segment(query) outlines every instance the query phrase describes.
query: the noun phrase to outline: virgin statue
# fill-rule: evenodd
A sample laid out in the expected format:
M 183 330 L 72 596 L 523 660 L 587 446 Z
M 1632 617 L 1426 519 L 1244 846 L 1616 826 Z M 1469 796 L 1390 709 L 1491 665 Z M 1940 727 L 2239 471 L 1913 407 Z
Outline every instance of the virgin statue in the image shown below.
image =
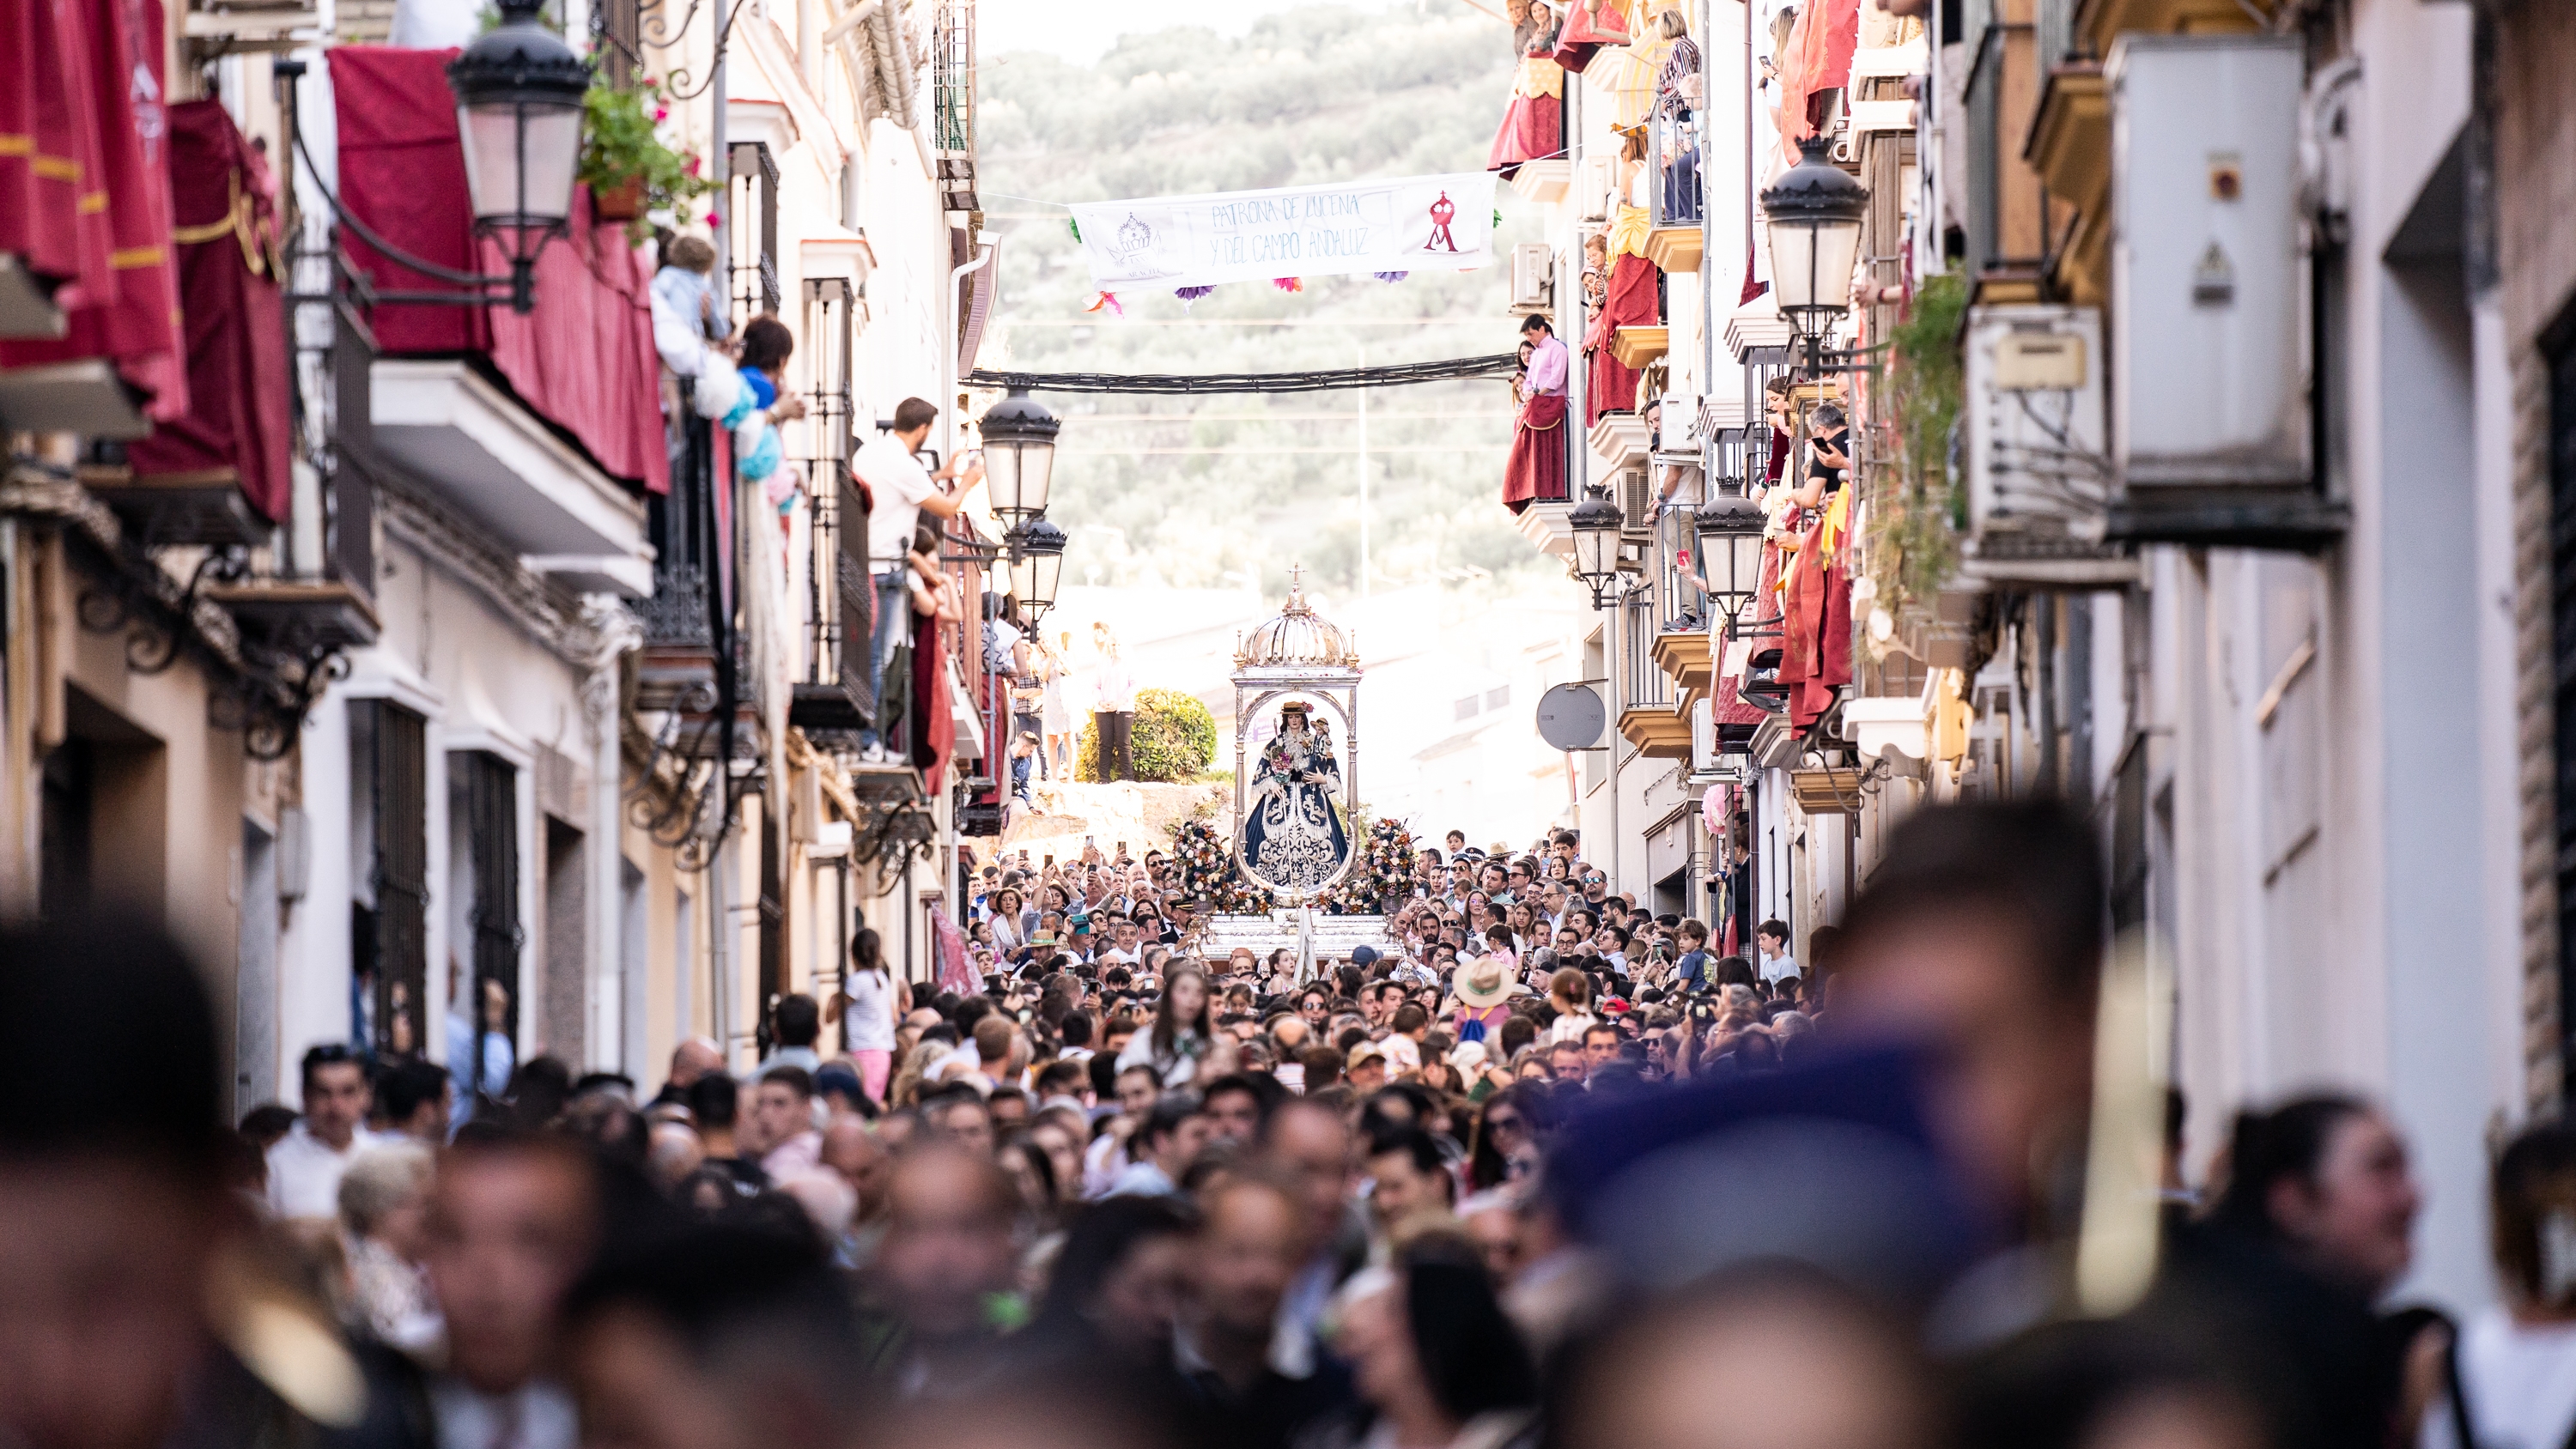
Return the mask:
M 1309 705 L 1293 700 L 1282 707 L 1277 734 L 1263 749 L 1243 830 L 1243 859 L 1255 882 L 1275 890 L 1316 891 L 1334 879 L 1348 854 L 1350 843 L 1334 801 L 1342 781 L 1326 721 L 1311 719 Z

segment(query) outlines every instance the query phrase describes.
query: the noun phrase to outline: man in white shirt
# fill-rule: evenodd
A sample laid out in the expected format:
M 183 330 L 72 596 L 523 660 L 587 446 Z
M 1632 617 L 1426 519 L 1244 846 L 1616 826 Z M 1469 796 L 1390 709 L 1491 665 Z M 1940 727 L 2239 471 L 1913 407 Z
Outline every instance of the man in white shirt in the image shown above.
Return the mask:
M 925 469 L 914 455 L 923 446 L 939 412 L 932 403 L 908 397 L 896 408 L 891 429 L 868 440 L 853 457 L 849 469 L 869 492 L 868 557 L 874 583 L 875 624 L 871 644 L 870 699 L 882 699 L 883 674 L 894 647 L 906 637 L 910 615 L 905 560 L 923 513 L 943 519 L 956 515 L 963 503 L 964 493 L 984 476 L 980 460 L 961 472 L 952 457 L 935 473 Z M 862 749 L 881 748 L 879 733 L 872 727 L 861 731 Z M 940 485 L 960 477 L 963 485 L 953 491 Z
M 373 1099 L 362 1065 L 345 1044 L 327 1043 L 308 1049 L 301 1062 L 302 1118 L 268 1150 L 268 1200 L 271 1211 L 281 1219 L 332 1219 L 337 1216 L 339 1183 L 350 1161 L 374 1139 L 363 1127 Z
M 1132 731 L 1136 691 L 1135 679 L 1121 658 L 1118 642 L 1105 623 L 1094 623 L 1094 643 L 1099 658 L 1094 678 L 1098 777 L 1104 781 L 1135 779 L 1132 744 Z
M 1122 916 L 1111 918 L 1110 925 L 1113 941 L 1111 948 L 1100 953 L 1096 960 L 1104 966 L 1112 963 L 1136 966 L 1142 962 L 1142 950 L 1138 943 L 1138 927 L 1132 919 Z

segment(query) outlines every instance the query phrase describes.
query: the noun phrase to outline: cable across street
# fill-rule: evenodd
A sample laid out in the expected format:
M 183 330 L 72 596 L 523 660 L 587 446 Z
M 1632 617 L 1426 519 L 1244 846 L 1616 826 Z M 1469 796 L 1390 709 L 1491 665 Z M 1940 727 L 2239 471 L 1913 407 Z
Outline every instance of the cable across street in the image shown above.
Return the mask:
M 1509 375 L 1519 364 L 1515 352 L 1415 363 L 1294 372 L 1182 375 L 1020 372 L 976 368 L 966 380 L 971 384 L 1038 391 L 1142 394 L 1289 393 L 1392 386 Z

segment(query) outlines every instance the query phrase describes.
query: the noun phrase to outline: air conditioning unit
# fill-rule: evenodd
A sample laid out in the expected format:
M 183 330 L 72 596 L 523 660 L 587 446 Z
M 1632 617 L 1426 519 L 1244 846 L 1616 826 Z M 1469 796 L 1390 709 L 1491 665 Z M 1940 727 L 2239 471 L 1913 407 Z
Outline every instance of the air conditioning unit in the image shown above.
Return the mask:
M 1668 391 L 1659 400 L 1658 424 L 1653 446 L 1657 453 L 1696 452 L 1704 440 L 1699 428 L 1702 399 L 1695 393 Z
M 2124 490 L 2111 522 L 2116 537 L 2311 549 L 2342 531 L 2345 508 L 2320 493 L 2311 444 L 2310 265 L 2303 234 L 2301 141 L 2305 57 L 2298 37 L 2125 35 L 2104 63 L 2112 113 L 2110 328 L 2120 355 L 2111 362 L 2111 442 Z
M 1546 243 L 1518 243 L 1511 248 L 1511 312 L 1520 315 L 1549 311 L 1553 302 L 1553 251 Z
M 2032 305 L 1977 307 L 1969 317 L 1965 378 L 1970 537 L 1963 562 L 1970 574 L 1990 581 L 2042 585 L 2085 586 L 2124 580 L 2134 572 L 2134 562 L 2101 540 L 2113 489 L 2113 468 L 2106 447 L 2101 317 L 2098 309 Z
M 1616 187 L 1616 156 L 1595 155 L 1583 158 L 1578 167 L 1576 183 L 1578 203 L 1581 209 L 1581 219 L 1588 221 L 1602 221 L 1608 219 L 1612 193 Z
M 1650 533 L 1654 525 L 1656 495 L 1650 471 L 1643 467 L 1628 467 L 1620 470 L 1613 479 L 1612 496 L 1621 508 L 1623 532 L 1635 534 Z

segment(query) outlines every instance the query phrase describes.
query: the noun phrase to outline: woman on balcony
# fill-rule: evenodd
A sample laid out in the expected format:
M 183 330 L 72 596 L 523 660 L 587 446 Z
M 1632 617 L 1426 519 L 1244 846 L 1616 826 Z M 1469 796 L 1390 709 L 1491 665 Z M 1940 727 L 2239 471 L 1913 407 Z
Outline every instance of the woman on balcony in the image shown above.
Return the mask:
M 1553 13 L 1543 0 L 1511 0 L 1510 16 L 1514 24 L 1515 54 L 1518 58 L 1507 110 L 1489 154 L 1488 168 L 1510 178 L 1523 162 L 1554 158 L 1565 153 L 1562 119 L 1564 69 L 1552 56 L 1558 35 Z
M 1507 465 L 1504 503 L 1514 513 L 1522 512 L 1533 501 L 1564 501 L 1567 496 L 1567 460 L 1565 447 L 1566 393 L 1569 365 L 1567 349 L 1544 316 L 1530 315 L 1522 324 L 1523 337 L 1534 344 L 1522 389 L 1515 437 Z

